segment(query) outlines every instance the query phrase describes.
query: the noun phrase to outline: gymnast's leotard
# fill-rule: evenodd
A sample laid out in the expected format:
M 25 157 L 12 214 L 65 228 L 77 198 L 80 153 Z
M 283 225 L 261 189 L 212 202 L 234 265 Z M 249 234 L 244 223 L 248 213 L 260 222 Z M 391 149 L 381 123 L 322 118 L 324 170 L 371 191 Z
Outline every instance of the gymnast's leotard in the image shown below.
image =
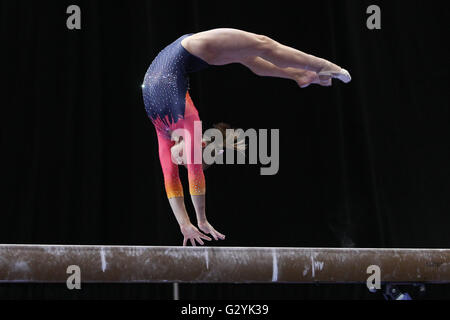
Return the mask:
M 188 34 L 181 37 L 161 51 L 152 63 L 147 72 L 143 84 L 143 95 L 146 112 L 154 125 L 157 133 L 159 146 L 159 155 L 164 177 L 166 191 L 168 198 L 183 197 L 183 189 L 179 177 L 178 166 L 172 162 L 171 149 L 174 144 L 171 140 L 171 134 L 174 130 L 183 129 L 188 131 L 193 140 L 198 138 L 194 138 L 194 122 L 199 122 L 200 118 L 189 94 L 189 81 L 188 74 L 202 70 L 210 66 L 205 61 L 193 55 L 182 46 L 180 42 L 193 34 Z M 190 194 L 196 196 L 205 194 L 205 180 L 202 165 L 193 163 L 194 147 L 201 146 L 201 141 L 194 141 L 188 144 L 186 140 L 186 147 L 191 150 L 190 154 L 192 158 L 188 160 L 188 171 Z

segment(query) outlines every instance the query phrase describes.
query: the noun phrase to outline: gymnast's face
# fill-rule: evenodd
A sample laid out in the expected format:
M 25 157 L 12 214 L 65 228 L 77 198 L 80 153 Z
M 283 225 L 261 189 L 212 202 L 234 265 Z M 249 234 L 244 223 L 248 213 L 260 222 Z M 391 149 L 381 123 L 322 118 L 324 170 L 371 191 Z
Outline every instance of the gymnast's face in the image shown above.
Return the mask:
M 173 162 L 179 165 L 181 165 L 187 168 L 187 159 L 186 155 L 187 153 L 185 147 L 185 143 L 184 141 L 181 137 L 180 140 L 177 142 L 175 144 L 171 149 L 172 159 Z M 211 165 L 206 164 L 203 159 L 203 169 L 204 171 L 210 167 Z M 203 141 L 202 144 L 202 151 L 208 146 L 207 142 Z M 215 156 L 215 154 L 219 155 L 223 153 L 223 151 L 219 150 L 219 151 L 212 155 Z

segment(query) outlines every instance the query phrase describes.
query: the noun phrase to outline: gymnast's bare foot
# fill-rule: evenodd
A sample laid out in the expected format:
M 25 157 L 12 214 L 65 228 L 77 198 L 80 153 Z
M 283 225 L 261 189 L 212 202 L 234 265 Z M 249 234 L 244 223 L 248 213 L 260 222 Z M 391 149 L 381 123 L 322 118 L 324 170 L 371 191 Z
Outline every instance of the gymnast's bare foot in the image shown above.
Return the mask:
M 208 234 L 212 236 L 216 241 L 221 240 L 225 240 L 226 236 L 222 234 L 215 230 L 213 226 L 208 222 L 207 221 L 198 224 L 200 230 L 206 234 Z
M 298 85 L 302 88 L 306 88 L 310 86 L 312 84 L 316 84 L 327 87 L 332 85 L 332 78 L 330 77 L 325 77 L 324 80 L 321 80 L 318 74 L 312 71 L 299 71 L 295 78 Z
M 328 61 L 324 60 L 323 67 L 317 73 L 319 77 L 321 82 L 329 81 L 329 80 L 333 78 L 338 79 L 343 82 L 345 83 L 349 83 L 352 79 L 350 73 L 346 70 Z

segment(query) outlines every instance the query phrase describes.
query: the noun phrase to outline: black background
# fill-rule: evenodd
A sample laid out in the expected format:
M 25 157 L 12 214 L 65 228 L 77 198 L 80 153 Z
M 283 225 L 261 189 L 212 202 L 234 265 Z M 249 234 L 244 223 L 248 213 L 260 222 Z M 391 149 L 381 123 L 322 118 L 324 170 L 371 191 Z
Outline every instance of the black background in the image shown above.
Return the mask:
M 256 128 L 281 129 L 280 173 L 273 177 L 260 176 L 260 166 L 216 166 L 207 171 L 207 214 L 213 225 L 227 236 L 227 241 L 212 245 L 264 247 L 358 247 L 448 248 L 450 215 L 450 146 L 448 21 L 450 13 L 443 1 L 169 1 L 21 1 L 3 0 L 0 9 L 2 99 L 1 104 L 1 204 L 0 243 L 136 245 L 180 246 L 182 238 L 166 198 L 158 156 L 155 132 L 143 106 L 141 84 L 148 66 L 159 51 L 181 35 L 219 27 L 230 27 L 267 35 L 285 44 L 335 62 L 352 72 L 353 82 L 348 85 L 336 82 L 333 88 L 311 87 L 303 91 L 291 80 L 258 77 L 241 65 L 214 67 L 193 76 L 191 80 L 191 94 L 206 128 L 222 120 L 242 129 Z M 187 285 L 182 288 L 182 298 L 374 298 L 362 287 Z M 0 286 L 0 297 L 171 298 L 171 286 L 86 286 L 83 293 L 69 293 L 57 286 L 4 286 Z M 82 12 L 82 30 L 72 32 L 66 28 L 66 8 L 71 4 L 80 5 Z M 366 8 L 377 3 L 382 9 L 382 30 L 368 30 Z M 429 297 L 445 298 L 449 291 L 445 286 L 433 289 Z M 194 219 L 192 207 L 187 199 L 188 209 Z

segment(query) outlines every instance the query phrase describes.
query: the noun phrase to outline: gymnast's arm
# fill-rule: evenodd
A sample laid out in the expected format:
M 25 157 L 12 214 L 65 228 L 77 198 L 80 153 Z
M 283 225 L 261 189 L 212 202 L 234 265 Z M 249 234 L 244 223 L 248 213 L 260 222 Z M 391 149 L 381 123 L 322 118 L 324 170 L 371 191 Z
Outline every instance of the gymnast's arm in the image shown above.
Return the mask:
M 186 246 L 188 241 L 194 246 L 196 246 L 195 240 L 201 245 L 205 244 L 201 239 L 210 241 L 211 239 L 203 234 L 191 223 L 185 206 L 183 190 L 179 175 L 178 166 L 172 161 L 171 152 L 172 142 L 158 133 L 159 149 L 159 155 L 164 177 L 165 187 L 168 199 L 173 212 L 180 227 L 180 229 L 184 237 L 183 246 Z

